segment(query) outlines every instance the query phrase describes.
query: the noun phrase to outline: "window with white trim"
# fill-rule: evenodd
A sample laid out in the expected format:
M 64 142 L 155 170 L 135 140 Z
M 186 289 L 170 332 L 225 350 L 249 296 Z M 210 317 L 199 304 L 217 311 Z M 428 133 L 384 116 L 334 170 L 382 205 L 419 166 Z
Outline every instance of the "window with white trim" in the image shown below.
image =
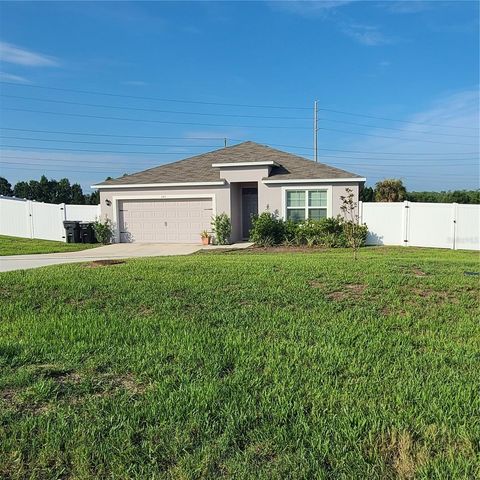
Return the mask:
M 327 216 L 327 190 L 286 190 L 286 218 L 291 221 L 298 222 L 308 219 L 317 220 Z

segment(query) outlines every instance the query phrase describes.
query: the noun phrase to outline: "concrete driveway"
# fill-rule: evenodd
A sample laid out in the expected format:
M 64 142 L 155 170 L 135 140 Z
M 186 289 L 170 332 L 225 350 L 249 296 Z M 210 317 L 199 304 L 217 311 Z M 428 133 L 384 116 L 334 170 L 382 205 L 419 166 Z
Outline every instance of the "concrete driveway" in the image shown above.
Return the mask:
M 82 251 L 46 254 L 0 256 L 0 272 L 25 269 L 29 269 L 58 264 L 88 262 L 98 260 L 120 259 L 146 257 L 187 255 L 203 249 L 208 250 L 222 248 L 226 246 L 206 246 L 190 244 L 155 244 L 133 243 L 131 244 L 115 244 Z M 240 249 L 249 247 L 252 243 L 241 243 L 227 246 L 228 249 Z

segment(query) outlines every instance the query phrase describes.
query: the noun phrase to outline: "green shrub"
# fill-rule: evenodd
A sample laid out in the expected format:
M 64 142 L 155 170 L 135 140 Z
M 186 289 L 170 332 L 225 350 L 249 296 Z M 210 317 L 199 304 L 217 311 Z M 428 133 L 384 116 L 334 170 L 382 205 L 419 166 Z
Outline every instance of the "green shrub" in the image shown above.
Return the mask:
M 110 219 L 106 218 L 104 221 L 96 220 L 93 224 L 93 228 L 97 241 L 105 245 L 110 243 L 113 236 L 113 225 Z
M 283 232 L 283 244 L 288 246 L 291 245 L 296 245 L 297 243 L 296 239 L 297 237 L 298 227 L 298 223 L 296 223 L 290 220 L 287 220 L 283 222 L 284 231 Z
M 211 224 L 212 224 L 212 229 L 215 234 L 215 243 L 222 245 L 227 245 L 230 243 L 231 227 L 231 223 L 230 219 L 226 213 L 222 213 L 213 217 Z
M 308 220 L 298 223 L 289 220 L 285 221 L 276 214 L 269 212 L 265 212 L 253 218 L 253 224 L 250 233 L 250 240 L 260 246 L 269 246 L 283 244 L 287 246 L 298 245 L 306 245 L 310 247 L 316 246 L 344 248 L 354 245 L 363 246 L 365 241 L 368 230 L 364 225 L 353 226 L 352 222 L 347 221 L 339 216 L 335 218 L 323 218 L 319 220 Z
M 276 214 L 266 211 L 257 216 L 254 216 L 252 220 L 252 227 L 250 231 L 250 241 L 251 241 L 260 246 L 268 246 L 280 244 L 284 241 L 285 227 L 285 222 Z
M 297 225 L 296 238 L 295 236 L 296 244 L 312 246 L 316 245 L 328 247 L 341 247 L 345 246 L 345 239 L 341 219 L 337 217 L 338 218 L 325 218 L 318 220 L 307 220 Z

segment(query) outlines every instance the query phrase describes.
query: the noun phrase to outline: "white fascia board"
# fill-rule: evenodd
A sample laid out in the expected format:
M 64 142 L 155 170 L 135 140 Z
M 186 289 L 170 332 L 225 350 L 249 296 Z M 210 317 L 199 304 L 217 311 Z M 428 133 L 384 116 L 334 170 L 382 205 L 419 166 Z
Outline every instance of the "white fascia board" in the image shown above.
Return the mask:
M 323 179 L 296 179 L 274 180 L 263 180 L 262 182 L 265 184 L 288 184 L 311 183 L 349 183 L 353 182 L 356 183 L 365 182 L 367 178 L 345 178 Z
M 267 166 L 278 166 L 278 165 L 275 161 L 269 160 L 270 161 L 250 162 L 246 162 L 224 163 L 213 163 L 212 166 L 214 168 L 221 168 L 240 167 L 244 167 Z
M 141 184 L 129 184 L 107 185 L 92 185 L 91 188 L 104 189 L 109 189 L 142 188 L 152 188 L 175 187 L 185 187 L 208 186 L 221 186 L 225 185 L 225 181 L 223 179 L 222 181 L 202 182 L 192 182 L 170 183 L 163 183 Z

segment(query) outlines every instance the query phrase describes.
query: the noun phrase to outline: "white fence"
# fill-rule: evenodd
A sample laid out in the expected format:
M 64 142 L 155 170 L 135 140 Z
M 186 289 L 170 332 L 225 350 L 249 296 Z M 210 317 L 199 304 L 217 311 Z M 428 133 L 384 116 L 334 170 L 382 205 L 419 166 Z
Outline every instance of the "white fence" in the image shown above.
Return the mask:
M 420 203 L 407 201 L 398 203 L 371 203 L 359 202 L 360 221 L 367 224 L 369 231 L 367 245 L 396 245 L 430 247 L 457 249 L 480 250 L 480 205 L 472 205 L 436 203 Z
M 14 236 L 28 238 L 33 238 L 62 241 L 66 241 L 63 220 L 94 221 L 100 214 L 100 209 L 99 205 L 82 205 L 52 204 L 36 202 L 28 200 L 6 197 L 0 197 L 0 235 Z

